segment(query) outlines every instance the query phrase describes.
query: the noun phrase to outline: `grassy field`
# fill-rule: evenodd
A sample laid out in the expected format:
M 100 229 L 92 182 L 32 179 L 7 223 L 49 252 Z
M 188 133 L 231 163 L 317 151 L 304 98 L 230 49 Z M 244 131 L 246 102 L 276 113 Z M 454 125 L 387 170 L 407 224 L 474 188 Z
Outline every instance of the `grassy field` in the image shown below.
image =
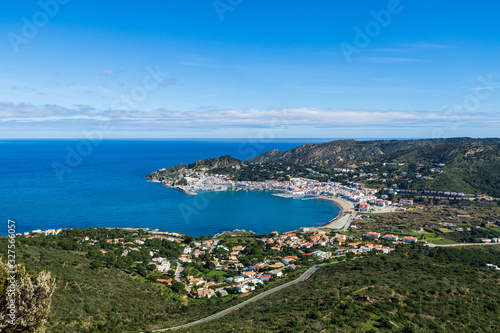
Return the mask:
M 425 235 L 424 235 L 423 239 L 430 243 L 437 245 L 443 245 L 456 244 L 456 242 L 454 242 L 441 236 L 434 234 L 427 234 Z
M 382 232 L 382 234 L 391 233 L 402 236 L 405 235 L 411 235 L 420 238 L 421 235 L 427 233 L 434 233 L 441 234 L 443 238 L 447 238 L 452 241 L 463 242 L 472 242 L 476 238 L 486 237 L 485 233 L 479 234 L 470 231 L 470 236 L 465 239 L 462 235 L 466 236 L 469 234 L 454 231 L 450 228 L 443 227 L 443 223 L 451 223 L 455 225 L 451 228 L 463 228 L 463 230 L 471 229 L 476 230 L 476 226 L 483 225 L 489 221 L 496 221 L 500 215 L 500 207 L 482 207 L 472 205 L 457 208 L 449 206 L 437 207 L 425 207 L 422 209 L 415 209 L 410 211 L 381 214 L 366 213 L 360 214 L 361 219 L 357 219 L 354 223 L 359 228 L 350 231 L 358 235 L 362 235 L 370 231 Z M 450 244 L 445 240 L 437 238 L 436 242 L 440 244 Z M 496 233 L 500 232 L 495 228 L 485 228 Z M 426 231 L 422 232 L 415 231 L 422 228 Z M 362 219 L 367 217 L 373 220 Z
M 343 231 L 341 232 L 340 233 L 347 236 L 357 236 L 358 234 L 358 233 L 351 231 Z

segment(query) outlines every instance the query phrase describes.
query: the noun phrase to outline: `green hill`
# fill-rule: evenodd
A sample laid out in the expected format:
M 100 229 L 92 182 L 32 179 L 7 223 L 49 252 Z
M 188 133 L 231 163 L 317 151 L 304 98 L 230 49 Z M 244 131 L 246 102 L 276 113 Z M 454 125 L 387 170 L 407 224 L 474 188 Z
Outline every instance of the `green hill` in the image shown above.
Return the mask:
M 390 163 L 400 162 L 410 164 L 445 164 L 441 173 L 437 174 L 435 178 L 421 187 L 422 189 L 443 190 L 471 193 L 484 193 L 500 198 L 500 139 L 488 139 L 453 138 L 451 139 L 400 140 L 382 140 L 368 141 L 340 140 L 319 144 L 307 144 L 282 152 L 273 150 L 248 160 L 248 162 L 265 164 L 269 163 L 286 162 L 301 165 L 316 165 L 342 166 L 364 162 L 379 163 L 383 162 Z
M 486 262 L 498 262 L 500 255 L 499 247 L 475 249 L 442 248 L 438 250 L 423 248 L 386 256 L 377 255 L 333 265 L 322 268 L 309 279 L 292 288 L 286 289 L 219 319 L 187 329 L 181 332 L 497 332 L 500 328 L 500 274 L 482 268 Z
M 226 316 L 199 326 L 190 327 L 186 332 L 310 332 L 314 331 L 335 332 L 492 332 L 500 330 L 500 274 L 484 269 L 486 263 L 500 265 L 500 248 L 496 246 L 469 248 L 446 248 L 434 249 L 406 244 L 395 253 L 387 255 L 372 255 L 330 265 L 319 270 L 311 278 L 292 287 L 282 290 Z M 93 265 L 93 261 L 85 252 L 65 250 L 53 247 L 57 238 L 46 237 L 39 242 L 18 243 L 16 247 L 17 262 L 24 262 L 28 270 L 33 273 L 48 269 L 56 279 L 57 286 L 53 298 L 46 332 L 133 332 L 170 327 L 194 321 L 244 301 L 246 297 L 209 300 L 183 299 L 169 288 L 148 282 L 144 279 L 112 265 Z M 6 258 L 7 238 L 0 238 L 0 253 Z M 64 238 L 59 244 L 64 248 Z
M 423 147 L 418 147 L 394 153 L 387 156 L 386 160 L 410 163 L 441 163 L 445 164 L 441 173 L 436 176 L 433 182 L 427 184 L 423 189 L 441 190 L 445 189 L 447 190 L 471 193 L 486 193 L 500 198 L 500 146 L 497 144 L 488 144 L 480 140 L 464 140 L 466 141 L 439 143 L 433 144 Z
M 209 159 L 204 159 L 194 162 L 187 164 L 181 164 L 165 169 L 160 170 L 152 173 L 146 176 L 146 177 L 156 181 L 159 181 L 169 183 L 179 183 L 179 182 L 185 174 L 187 170 L 216 170 L 218 169 L 223 170 L 234 167 L 239 169 L 243 163 L 243 162 L 228 155 Z
M 47 326 L 47 332 L 61 333 L 106 332 L 137 332 L 156 328 L 174 326 L 209 315 L 216 311 L 224 309 L 227 304 L 214 303 L 211 307 L 207 307 L 205 302 L 191 302 L 188 307 L 170 288 L 149 282 L 145 279 L 131 274 L 125 269 L 119 269 L 113 266 L 103 267 L 95 267 L 86 252 L 63 250 L 54 246 L 59 238 L 47 237 L 43 243 L 34 245 L 21 245 L 18 241 L 16 248 L 16 261 L 24 264 L 30 273 L 37 273 L 43 270 L 49 271 L 56 280 L 56 289 L 52 298 L 52 303 Z M 7 258 L 7 238 L 0 236 L 0 260 Z M 0 290 L 0 297 L 4 291 Z

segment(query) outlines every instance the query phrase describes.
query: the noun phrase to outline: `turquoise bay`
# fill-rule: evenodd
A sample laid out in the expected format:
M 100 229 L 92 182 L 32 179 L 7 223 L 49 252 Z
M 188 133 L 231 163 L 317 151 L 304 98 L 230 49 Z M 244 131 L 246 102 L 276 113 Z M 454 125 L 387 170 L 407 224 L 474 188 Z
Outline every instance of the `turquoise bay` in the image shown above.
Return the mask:
M 271 149 L 289 149 L 307 142 L 303 140 L 288 140 L 263 143 L 240 140 L 224 141 L 143 141 L 109 140 L 92 147 L 92 152 L 78 160 L 66 160 L 72 151 L 76 151 L 81 141 L 42 140 L 38 141 L 17 141 L 0 141 L 0 211 L 4 221 L 0 230 L 1 235 L 7 234 L 7 219 L 16 220 L 17 232 L 54 228 L 125 227 L 139 227 L 184 233 L 195 236 L 239 229 L 251 230 L 258 233 L 293 230 L 303 226 L 318 226 L 327 222 L 338 214 L 339 208 L 334 203 L 314 200 L 288 199 L 272 196 L 271 192 L 239 191 L 201 193 L 197 196 L 190 196 L 175 190 L 167 189 L 156 183 L 148 183 L 145 176 L 155 170 L 204 158 L 211 158 L 229 154 L 235 158 L 246 159 Z M 67 161 L 79 163 L 63 172 L 59 171 L 59 177 L 54 169 L 54 165 L 68 165 Z

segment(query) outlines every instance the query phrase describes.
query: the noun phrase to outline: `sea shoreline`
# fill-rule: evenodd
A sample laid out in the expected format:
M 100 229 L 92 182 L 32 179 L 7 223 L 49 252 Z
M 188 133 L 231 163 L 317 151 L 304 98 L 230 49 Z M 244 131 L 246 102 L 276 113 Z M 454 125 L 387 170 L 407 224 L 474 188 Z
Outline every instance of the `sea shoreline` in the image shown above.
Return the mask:
M 184 188 L 185 187 L 179 186 L 174 186 L 162 183 L 163 182 L 153 179 L 151 179 L 147 181 L 149 182 L 156 183 L 160 184 L 166 188 L 175 189 L 184 193 L 188 195 L 197 195 L 197 193 Z
M 317 197 L 313 198 L 309 198 L 309 199 L 313 199 L 330 201 L 334 202 L 340 207 L 340 211 L 338 215 L 334 218 L 318 228 L 319 229 L 341 229 L 337 227 L 336 228 L 335 224 L 348 213 L 350 214 L 354 211 L 354 207 L 352 204 L 345 200 L 339 198 L 327 197 Z
M 339 206 L 340 210 L 337 216 L 330 220 L 324 224 L 318 227 L 312 227 L 310 228 L 325 229 L 340 229 L 334 225 L 348 213 L 352 213 L 354 210 L 353 204 L 345 200 L 339 198 L 333 197 L 317 196 L 319 197 L 312 197 L 301 199 L 304 200 L 320 200 L 329 201 L 333 202 Z M 198 193 L 186 189 L 181 186 L 175 186 L 164 184 L 159 181 L 151 179 L 149 182 L 154 182 L 162 184 L 165 188 L 175 189 L 184 193 L 188 195 L 197 195 Z M 274 193 L 270 195 L 286 198 L 293 198 L 293 196 L 289 196 L 283 193 Z M 291 230 L 285 232 L 292 232 L 297 230 Z M 259 190 L 257 189 L 251 189 L 254 190 Z

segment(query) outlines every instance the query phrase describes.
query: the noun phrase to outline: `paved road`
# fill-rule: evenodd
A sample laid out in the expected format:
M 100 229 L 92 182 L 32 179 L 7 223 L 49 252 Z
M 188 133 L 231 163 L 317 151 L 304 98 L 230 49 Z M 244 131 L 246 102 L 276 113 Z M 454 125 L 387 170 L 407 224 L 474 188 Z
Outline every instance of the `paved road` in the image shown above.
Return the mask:
M 183 270 L 182 262 L 181 264 L 179 261 L 175 272 L 175 276 L 174 278 L 175 280 L 184 284 L 184 283 L 181 279 L 181 273 Z M 187 285 L 185 285 L 185 290 L 188 292 L 190 292 L 192 288 Z
M 466 246 L 477 246 L 494 245 L 500 245 L 500 243 L 465 243 L 455 244 L 439 245 L 428 243 L 427 243 L 424 245 L 431 247 L 447 247 Z
M 357 213 L 355 210 L 348 219 L 348 220 L 343 229 L 343 231 L 347 231 L 349 228 L 355 217 Z
M 321 264 L 313 267 L 309 269 L 305 272 L 297 279 L 262 293 L 249 299 L 244 302 L 230 308 L 224 310 L 215 314 L 199 320 L 186 324 L 174 327 L 156 330 L 152 332 L 159 332 L 184 328 L 201 324 L 224 316 L 237 310 L 251 303 L 266 297 L 271 294 L 295 284 L 306 280 L 320 268 L 320 267 L 329 264 Z

